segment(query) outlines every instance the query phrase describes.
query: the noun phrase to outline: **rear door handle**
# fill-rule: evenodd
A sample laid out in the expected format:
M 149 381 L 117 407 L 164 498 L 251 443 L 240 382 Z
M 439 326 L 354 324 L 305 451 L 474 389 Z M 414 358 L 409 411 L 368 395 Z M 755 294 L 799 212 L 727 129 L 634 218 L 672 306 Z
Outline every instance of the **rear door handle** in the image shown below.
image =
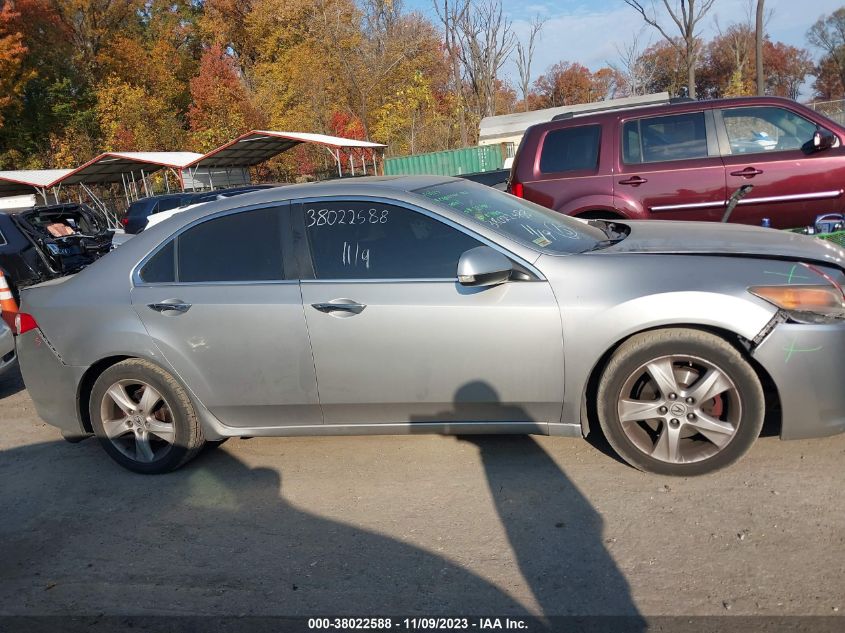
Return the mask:
M 340 312 L 344 312 L 350 315 L 361 313 L 366 307 L 366 305 L 347 299 L 338 299 L 331 302 L 310 304 L 317 310 L 325 313 Z
M 624 185 L 630 185 L 637 186 L 647 182 L 647 179 L 638 176 L 634 176 L 627 179 L 621 180 L 620 179 L 619 184 Z
M 184 314 L 191 308 L 191 304 L 186 303 L 180 299 L 168 299 L 157 303 L 148 304 L 148 308 L 161 313 L 165 314 L 169 313 Z
M 748 167 L 744 169 L 739 171 L 730 172 L 730 176 L 734 176 L 750 178 L 763 173 L 763 171 L 752 167 Z

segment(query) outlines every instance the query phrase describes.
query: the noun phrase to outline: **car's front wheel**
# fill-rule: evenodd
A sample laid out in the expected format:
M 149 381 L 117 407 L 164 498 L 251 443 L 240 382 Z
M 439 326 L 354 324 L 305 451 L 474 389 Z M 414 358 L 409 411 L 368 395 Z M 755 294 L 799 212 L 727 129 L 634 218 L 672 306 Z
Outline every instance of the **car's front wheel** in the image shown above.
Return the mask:
M 121 465 L 130 470 L 146 474 L 158 474 L 174 470 L 193 458 L 203 446 L 205 441 L 192 404 L 185 390 L 169 373 L 152 363 L 139 359 L 129 359 L 111 366 L 100 375 L 93 386 L 89 403 L 89 409 L 93 430 L 107 453 Z
M 675 476 L 688 476 L 709 473 L 733 463 L 748 451 L 762 429 L 765 411 L 764 394 L 756 373 L 739 351 L 723 339 L 711 333 L 692 329 L 673 328 L 646 332 L 635 336 L 623 343 L 610 359 L 599 383 L 597 408 L 602 429 L 608 442 L 625 461 L 644 471 Z

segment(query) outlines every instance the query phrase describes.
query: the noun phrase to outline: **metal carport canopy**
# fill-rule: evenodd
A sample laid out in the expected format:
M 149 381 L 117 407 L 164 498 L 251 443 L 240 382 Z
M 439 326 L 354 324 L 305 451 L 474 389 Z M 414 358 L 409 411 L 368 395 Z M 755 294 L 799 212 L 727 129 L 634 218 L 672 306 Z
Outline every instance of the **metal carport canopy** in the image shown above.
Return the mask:
M 259 164 L 302 143 L 310 143 L 324 146 L 333 150 L 372 149 L 385 148 L 385 145 L 373 142 L 312 133 L 254 130 L 244 134 L 188 164 L 187 168 L 198 168 L 248 167 Z
M 0 171 L 0 197 L 31 194 L 35 192 L 41 193 L 54 182 L 69 174 L 72 170 L 68 169 L 47 169 L 45 170 L 30 170 Z
M 121 183 L 124 175 L 144 172 L 148 175 L 163 168 L 179 169 L 203 156 L 194 152 L 107 152 L 98 156 L 51 183 L 51 185 L 98 184 Z

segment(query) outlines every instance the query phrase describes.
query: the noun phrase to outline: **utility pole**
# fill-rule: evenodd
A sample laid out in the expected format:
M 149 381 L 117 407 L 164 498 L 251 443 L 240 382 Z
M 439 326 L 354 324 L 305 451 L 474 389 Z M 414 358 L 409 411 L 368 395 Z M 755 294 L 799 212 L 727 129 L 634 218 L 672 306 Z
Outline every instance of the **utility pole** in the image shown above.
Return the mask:
M 764 0 L 757 0 L 756 13 L 756 72 L 757 92 L 758 96 L 765 96 L 765 81 L 763 59 L 764 19 Z

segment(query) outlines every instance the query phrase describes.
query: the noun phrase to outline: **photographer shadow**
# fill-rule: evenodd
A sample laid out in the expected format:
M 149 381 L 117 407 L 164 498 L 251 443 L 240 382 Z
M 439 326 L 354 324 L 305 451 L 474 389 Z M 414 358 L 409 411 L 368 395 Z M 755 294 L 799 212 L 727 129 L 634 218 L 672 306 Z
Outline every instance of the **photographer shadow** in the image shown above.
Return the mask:
M 458 440 L 472 444 L 478 449 L 490 492 L 520 572 L 545 616 L 625 616 L 615 623 L 619 630 L 638 631 L 647 629 L 644 620 L 640 619 L 627 582 L 603 543 L 603 522 L 600 516 L 558 465 L 530 435 L 459 435 Z M 455 392 L 453 409 L 425 418 L 449 422 L 465 422 L 473 419 L 472 411 L 485 410 L 492 420 L 531 420 L 523 408 L 501 402 L 495 389 L 485 382 L 473 381 L 464 385 Z

